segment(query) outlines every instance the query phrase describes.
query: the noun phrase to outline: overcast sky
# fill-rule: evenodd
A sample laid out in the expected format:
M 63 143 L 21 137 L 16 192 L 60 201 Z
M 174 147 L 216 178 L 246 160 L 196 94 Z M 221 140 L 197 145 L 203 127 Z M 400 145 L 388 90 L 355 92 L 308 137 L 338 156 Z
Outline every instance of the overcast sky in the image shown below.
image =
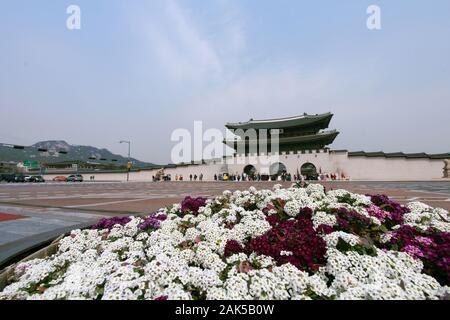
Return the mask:
M 312 113 L 333 112 L 335 116 L 329 126 L 342 132 L 331 147 L 337 149 L 442 153 L 450 150 L 450 0 L 418 1 L 366 1 L 362 0 L 330 1 L 180 0 L 125 1 L 103 0 L 39 1 L 5 0 L 0 3 L 0 142 L 28 145 L 43 140 L 65 140 L 70 143 L 105 147 L 116 153 L 126 155 L 126 146 L 117 142 L 123 139 L 132 140 L 132 155 L 141 160 L 157 163 L 168 163 L 174 143 L 169 140 L 175 128 L 193 129 L 193 120 L 204 120 L 204 128 L 224 128 L 225 123 Z M 375 3 L 381 8 L 381 30 L 371 31 L 366 28 L 366 8 Z M 81 7 L 81 30 L 68 30 L 66 9 L 71 3 Z

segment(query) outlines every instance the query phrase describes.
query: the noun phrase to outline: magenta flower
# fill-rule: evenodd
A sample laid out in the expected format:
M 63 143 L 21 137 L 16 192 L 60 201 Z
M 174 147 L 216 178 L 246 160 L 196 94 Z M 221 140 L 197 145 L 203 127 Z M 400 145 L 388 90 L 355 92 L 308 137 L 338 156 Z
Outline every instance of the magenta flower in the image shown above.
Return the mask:
M 390 212 L 391 216 L 387 219 L 396 224 L 402 224 L 404 220 L 403 217 L 404 214 L 410 212 L 409 209 L 394 201 L 390 199 L 385 195 L 369 195 L 371 198 L 372 203 L 379 207 L 381 209 Z
M 386 249 L 402 251 L 409 253 L 414 257 L 421 260 L 424 265 L 424 273 L 428 274 L 435 278 L 441 285 L 450 285 L 450 233 L 446 232 L 438 232 L 434 229 L 430 229 L 425 232 L 416 229 L 408 225 L 403 225 L 398 229 L 392 232 L 392 237 L 389 242 L 383 245 Z
M 207 198 L 201 197 L 193 198 L 189 196 L 182 201 L 181 206 L 181 211 L 186 214 L 187 213 L 191 213 L 195 215 L 197 215 L 200 207 L 204 207 L 206 204 Z
M 163 214 L 156 215 L 155 213 L 152 213 L 138 226 L 141 230 L 148 230 L 150 229 L 155 230 L 160 228 L 160 224 L 162 220 L 163 221 L 167 219 L 167 215 Z
M 407 253 L 416 258 L 423 258 L 424 256 L 423 252 L 421 251 L 419 247 L 412 245 L 406 245 L 402 250 Z
M 98 223 L 92 226 L 92 229 L 106 229 L 110 230 L 116 225 L 125 225 L 132 220 L 131 219 L 130 217 L 113 217 L 111 218 L 104 218 L 100 219 Z
M 260 255 L 266 255 L 272 257 L 280 265 L 290 263 L 299 269 L 310 272 L 314 272 L 325 263 L 326 243 L 315 231 L 311 220 L 307 215 L 307 211 L 304 215 L 300 215 L 295 219 L 279 222 L 273 225 L 273 228 L 261 236 L 252 239 L 246 246 L 244 250 L 247 254 L 254 252 Z M 281 255 L 282 250 L 292 252 L 292 255 Z
M 224 251 L 224 256 L 227 257 L 228 257 L 234 254 L 243 252 L 243 248 L 239 242 L 235 240 L 228 240 L 225 246 Z
M 392 215 L 388 212 L 383 210 L 376 206 L 372 204 L 366 209 L 370 216 L 374 217 L 383 222 L 387 219 L 391 219 Z

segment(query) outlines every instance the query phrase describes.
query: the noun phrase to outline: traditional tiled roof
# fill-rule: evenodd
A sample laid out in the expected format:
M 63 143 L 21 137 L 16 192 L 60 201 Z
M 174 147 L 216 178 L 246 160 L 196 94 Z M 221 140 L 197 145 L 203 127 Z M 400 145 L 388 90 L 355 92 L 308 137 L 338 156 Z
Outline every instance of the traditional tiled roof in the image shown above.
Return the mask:
M 430 159 L 450 159 L 450 153 L 437 154 L 417 153 L 405 153 L 401 152 L 385 153 L 381 151 L 377 152 L 371 152 L 358 151 L 354 152 L 348 152 L 348 157 L 375 157 L 396 158 L 419 159 L 427 158 Z
M 330 121 L 333 116 L 329 111 L 328 113 L 312 115 L 305 114 L 297 116 L 291 117 L 273 119 L 257 120 L 251 119 L 247 122 L 231 123 L 227 123 L 225 126 L 229 129 L 251 129 L 249 128 L 258 129 L 278 129 L 282 128 L 304 126 L 317 125 L 320 129 L 324 129 L 328 127 Z

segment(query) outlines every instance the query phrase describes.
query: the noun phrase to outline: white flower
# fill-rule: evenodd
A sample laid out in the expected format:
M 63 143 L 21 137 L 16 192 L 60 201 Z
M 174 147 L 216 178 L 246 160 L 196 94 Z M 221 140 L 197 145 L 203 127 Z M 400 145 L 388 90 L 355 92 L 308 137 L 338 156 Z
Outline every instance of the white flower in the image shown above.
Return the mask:
M 299 212 L 302 207 L 301 203 L 299 201 L 293 200 L 287 202 L 284 207 L 284 211 L 290 216 L 295 217 L 299 214 Z

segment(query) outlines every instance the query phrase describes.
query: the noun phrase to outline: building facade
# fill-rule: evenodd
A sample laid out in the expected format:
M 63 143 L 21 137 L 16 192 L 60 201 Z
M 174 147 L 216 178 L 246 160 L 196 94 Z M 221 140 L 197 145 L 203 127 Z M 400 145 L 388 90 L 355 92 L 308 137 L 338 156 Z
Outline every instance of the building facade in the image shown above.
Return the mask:
M 175 176 L 183 176 L 184 181 L 189 180 L 190 175 L 202 175 L 204 181 L 212 181 L 219 175 L 226 173 L 230 175 L 264 175 L 276 180 L 280 175 L 288 174 L 292 177 L 300 175 L 308 177 L 317 177 L 317 175 L 332 175 L 340 180 L 395 181 L 430 180 L 439 180 L 448 179 L 450 153 L 436 154 L 417 153 L 409 154 L 398 152 L 394 153 L 374 152 L 351 152 L 347 150 L 333 150 L 328 147 L 340 133 L 335 130 L 326 130 L 334 114 L 326 113 L 318 115 L 309 115 L 305 114 L 295 117 L 264 120 L 252 120 L 241 123 L 227 123 L 226 127 L 236 135 L 235 140 L 224 140 L 225 144 L 235 149 L 233 156 L 212 160 L 203 160 L 200 164 L 194 163 L 189 164 L 161 166 L 156 168 L 136 170 L 130 172 L 130 181 L 151 181 L 161 168 L 174 180 Z M 126 172 L 112 172 L 92 171 L 85 174 L 96 175 L 96 180 L 113 181 L 126 181 Z M 278 141 L 276 148 L 272 145 L 273 135 L 277 135 Z M 59 173 L 45 175 L 47 179 L 51 179 Z M 264 148 L 259 147 L 261 140 L 268 145 Z M 257 148 L 252 147 L 258 139 Z

